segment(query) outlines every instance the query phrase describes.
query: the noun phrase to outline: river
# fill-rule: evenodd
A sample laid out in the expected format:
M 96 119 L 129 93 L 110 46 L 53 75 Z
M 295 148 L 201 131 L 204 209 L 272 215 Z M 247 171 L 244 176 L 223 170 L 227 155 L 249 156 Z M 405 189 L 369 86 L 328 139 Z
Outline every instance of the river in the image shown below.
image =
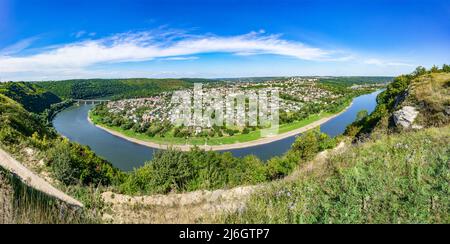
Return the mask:
M 98 155 L 106 159 L 118 168 L 125 171 L 129 171 L 137 167 L 141 166 L 147 161 L 151 159 L 153 154 L 158 150 L 134 143 L 111 134 L 93 125 L 88 121 L 87 116 L 89 111 L 93 105 L 80 105 L 68 108 L 56 115 L 53 121 L 53 125 L 58 132 L 70 140 L 88 146 Z M 358 97 L 354 98 L 352 105 L 343 113 L 321 125 L 321 131 L 333 137 L 343 133 L 346 127 L 356 119 L 357 111 L 366 110 L 371 113 L 376 106 L 376 96 L 382 91 L 377 91 L 370 94 L 362 95 Z M 295 140 L 296 135 L 281 140 L 262 145 L 239 149 L 228 150 L 236 156 L 241 157 L 246 155 L 253 154 L 265 161 L 271 157 L 284 154 L 290 147 Z

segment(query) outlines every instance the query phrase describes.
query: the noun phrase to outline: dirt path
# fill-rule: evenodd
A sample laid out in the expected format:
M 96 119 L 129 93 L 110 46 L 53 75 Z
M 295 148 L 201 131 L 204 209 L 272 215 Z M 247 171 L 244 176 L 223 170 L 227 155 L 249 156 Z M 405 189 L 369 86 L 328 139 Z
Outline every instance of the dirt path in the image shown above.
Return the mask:
M 24 166 L 19 162 L 13 158 L 6 152 L 0 148 L 0 166 L 12 172 L 22 179 L 23 182 L 27 184 L 27 185 L 48 195 L 54 197 L 71 205 L 79 207 L 83 207 L 83 204 L 59 190 L 54 187 L 46 181 L 41 178 Z
M 207 222 L 213 217 L 226 212 L 234 212 L 244 208 L 247 200 L 261 185 L 255 186 L 247 186 L 237 187 L 232 189 L 209 191 L 204 190 L 178 194 L 139 196 L 130 196 L 106 192 L 102 194 L 103 201 L 110 207 L 103 216 L 103 220 L 108 223 L 174 223 L 178 224 L 195 223 L 203 223 Z
M 200 145 L 198 146 L 200 149 L 216 151 L 236 149 L 251 147 L 266 144 L 300 134 L 306 131 L 310 130 L 323 124 L 345 112 L 353 103 L 346 108 L 342 111 L 338 113 L 322 119 L 318 120 L 300 128 L 284 133 L 269 137 L 259 139 L 247 142 L 238 143 L 221 145 L 216 145 L 212 146 L 208 145 Z M 109 133 L 134 143 L 146 146 L 153 148 L 162 149 L 174 148 L 183 151 L 189 151 L 193 147 L 192 145 L 162 144 L 157 143 L 138 139 L 127 136 L 119 132 L 104 127 L 93 123 L 90 119 L 88 114 L 88 121 L 97 127 Z
M 109 207 L 108 211 L 103 215 L 103 220 L 110 223 L 175 223 L 179 224 L 188 223 L 208 223 L 216 217 L 228 212 L 244 211 L 247 202 L 253 194 L 258 194 L 258 191 L 268 187 L 274 182 L 263 183 L 263 184 L 210 191 L 205 190 L 178 194 L 140 196 L 131 196 L 106 192 L 102 194 L 102 198 Z M 320 153 L 311 161 L 300 167 L 291 174 L 280 181 L 291 181 L 301 179 L 301 177 L 321 168 L 325 163 L 331 154 L 340 153 L 345 150 L 345 143 L 341 142 L 337 147 Z
M 314 160 L 307 162 L 306 164 L 299 168 L 283 179 L 285 181 L 291 181 L 299 179 L 300 177 L 312 172 L 320 168 L 326 163 L 328 158 L 329 158 L 330 154 L 339 154 L 343 152 L 346 148 L 346 146 L 345 142 L 340 142 L 340 144 L 334 148 L 332 149 L 323 151 L 317 154 Z

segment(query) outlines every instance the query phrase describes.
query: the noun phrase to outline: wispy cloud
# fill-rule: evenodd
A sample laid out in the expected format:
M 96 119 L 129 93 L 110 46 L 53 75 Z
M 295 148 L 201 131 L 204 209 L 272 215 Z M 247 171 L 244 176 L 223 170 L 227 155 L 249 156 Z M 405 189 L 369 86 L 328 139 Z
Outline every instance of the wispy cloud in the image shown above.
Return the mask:
M 199 59 L 199 57 L 193 56 L 178 56 L 176 57 L 171 57 L 163 58 L 160 60 L 176 61 L 193 60 Z
M 147 61 L 159 58 L 164 58 L 168 60 L 178 60 L 193 59 L 192 55 L 206 53 L 222 53 L 254 55 L 265 54 L 282 55 L 304 60 L 316 60 L 321 61 L 346 59 L 332 50 L 326 50 L 316 47 L 309 46 L 302 43 L 283 39 L 280 35 L 269 35 L 262 31 L 232 36 L 219 36 L 211 34 L 199 35 L 193 35 L 180 31 L 159 31 L 153 31 L 120 33 L 106 38 L 82 41 L 51 47 L 43 48 L 41 52 L 33 55 L 23 56 L 17 56 L 7 53 L 0 57 L 0 71 L 5 72 L 38 72 L 43 70 L 56 72 L 59 70 L 82 69 L 98 64 Z M 87 32 L 79 32 L 76 36 L 83 36 Z M 26 46 L 26 41 L 22 47 Z
M 87 32 L 83 30 L 81 31 L 79 31 L 75 33 L 73 33 L 73 36 L 75 36 L 75 38 L 80 38 L 86 34 Z
M 2 49 L 0 49 L 0 56 L 4 56 L 17 54 L 31 46 L 33 42 L 37 40 L 39 38 L 37 37 L 33 37 L 25 39 L 6 47 Z
M 96 34 L 96 32 L 88 32 L 84 30 L 79 31 L 74 33 L 72 33 L 72 37 L 73 36 L 78 39 L 79 38 L 86 36 L 86 35 L 90 37 L 94 37 Z
M 400 66 L 413 67 L 418 66 L 413 64 L 403 62 L 391 61 L 384 60 L 376 58 L 365 59 L 364 62 L 365 64 L 381 66 Z

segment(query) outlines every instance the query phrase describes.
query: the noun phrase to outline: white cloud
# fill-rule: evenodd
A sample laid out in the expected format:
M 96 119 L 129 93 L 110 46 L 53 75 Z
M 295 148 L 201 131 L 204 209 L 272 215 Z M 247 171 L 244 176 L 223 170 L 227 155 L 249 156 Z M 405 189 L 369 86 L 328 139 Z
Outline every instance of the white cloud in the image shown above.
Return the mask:
M 414 67 L 417 65 L 402 62 L 388 61 L 375 58 L 369 58 L 371 59 L 366 59 L 364 62 L 365 64 L 381 66 L 403 66 L 410 67 Z
M 328 68 L 322 74 L 327 71 L 355 73 L 355 69 L 352 65 L 381 73 L 389 73 L 393 70 L 401 72 L 415 65 L 395 60 L 372 58 L 348 51 L 336 50 L 330 50 L 311 46 L 300 42 L 283 39 L 281 35 L 268 34 L 262 30 L 241 35 L 227 36 L 220 36 L 211 34 L 195 35 L 179 30 L 156 29 L 151 31 L 119 33 L 105 38 L 95 38 L 95 33 L 83 31 L 72 34 L 80 38 L 88 36 L 88 39 L 66 44 L 42 47 L 31 52 L 24 52 L 33 42 L 34 38 L 25 39 L 9 47 L 0 50 L 0 80 L 33 80 L 100 77 L 108 78 L 128 76 L 144 77 L 167 76 L 186 76 L 190 75 L 217 76 L 218 70 L 189 70 L 198 73 L 186 74 L 184 69 L 170 71 L 150 70 L 153 66 L 147 66 L 146 71 L 142 67 L 132 71 L 117 66 L 113 69 L 108 68 L 108 63 L 137 62 L 153 60 L 160 60 L 175 61 L 200 59 L 197 55 L 209 53 L 227 53 L 235 55 L 256 55 L 265 54 L 285 56 L 294 59 L 316 61 L 315 65 Z M 303 72 L 310 72 L 314 66 L 308 66 L 291 68 L 292 74 L 298 74 L 299 70 Z M 263 68 L 253 72 L 260 72 L 260 71 L 276 73 L 280 70 L 287 70 L 281 67 L 267 70 Z M 330 62 L 345 62 L 344 66 L 337 66 Z M 245 75 L 251 71 L 235 69 Z M 101 66 L 103 70 L 96 69 Z
M 199 58 L 200 57 L 192 56 L 179 56 L 175 57 L 171 57 L 163 58 L 160 60 L 176 61 L 193 60 L 195 60 Z
M 264 31 L 252 32 L 243 35 L 229 36 L 219 36 L 210 34 L 204 35 L 190 35 L 180 31 L 148 31 L 136 33 L 123 33 L 100 39 L 83 41 L 52 47 L 42 48 L 41 52 L 33 55 L 23 56 L 15 56 L 7 54 L 0 57 L 0 72 L 57 72 L 61 70 L 77 70 L 87 68 L 97 64 L 146 61 L 161 58 L 172 60 L 192 59 L 191 55 L 206 53 L 225 53 L 254 55 L 261 54 L 270 54 L 288 56 L 304 60 L 336 60 L 344 58 L 338 56 L 332 51 L 309 46 L 302 43 L 282 39 L 280 35 L 267 35 Z M 80 37 L 88 33 L 81 31 L 75 34 Z

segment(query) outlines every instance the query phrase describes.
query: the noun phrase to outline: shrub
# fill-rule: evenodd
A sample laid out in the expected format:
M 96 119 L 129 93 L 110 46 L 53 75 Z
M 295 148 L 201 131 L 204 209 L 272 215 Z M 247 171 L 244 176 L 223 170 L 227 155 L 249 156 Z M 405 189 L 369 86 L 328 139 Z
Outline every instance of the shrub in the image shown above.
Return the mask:
M 298 137 L 292 146 L 292 150 L 298 153 L 299 159 L 305 161 L 313 159 L 316 154 L 321 151 L 334 147 L 336 143 L 333 139 L 328 137 L 329 136 L 317 130 L 312 130 L 306 132 Z
M 295 160 L 288 160 L 291 158 L 285 157 L 276 157 L 278 156 L 271 158 L 267 163 L 267 172 L 268 178 L 272 180 L 279 179 L 291 173 L 298 164 L 299 163 Z
M 112 183 L 121 182 L 121 173 L 108 162 L 98 157 L 89 148 L 68 141 L 64 139 L 54 141 L 51 149 L 47 152 L 50 166 L 56 178 L 67 185 L 71 185 L 80 183 L 85 185 L 96 184 L 108 185 Z
M 71 159 L 70 153 L 64 145 L 65 144 L 59 144 L 50 150 L 49 155 L 51 159 L 51 168 L 53 172 L 54 177 L 66 185 L 74 185 L 79 183 L 80 179 L 80 172 L 79 168 L 75 165 Z

